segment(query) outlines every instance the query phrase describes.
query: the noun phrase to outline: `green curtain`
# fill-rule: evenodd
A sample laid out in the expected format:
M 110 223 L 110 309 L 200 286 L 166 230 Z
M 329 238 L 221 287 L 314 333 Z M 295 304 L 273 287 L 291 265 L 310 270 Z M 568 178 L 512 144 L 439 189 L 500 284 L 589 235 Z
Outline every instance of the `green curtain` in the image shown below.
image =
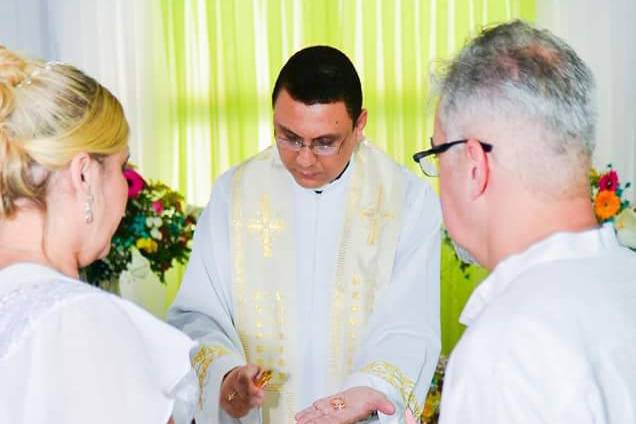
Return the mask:
M 153 30 L 152 54 L 154 113 L 152 138 L 143 142 L 142 169 L 147 176 L 160 179 L 181 191 L 191 203 L 202 205 L 207 202 L 213 181 L 219 174 L 270 144 L 272 139 L 271 112 L 271 88 L 281 66 L 297 49 L 314 44 L 329 44 L 342 50 L 352 59 L 361 77 L 364 94 L 364 105 L 370 113 L 365 135 L 400 163 L 419 173 L 411 158 L 413 153 L 426 147 L 432 130 L 432 105 L 429 99 L 429 70 L 450 57 L 483 26 L 516 18 L 534 21 L 535 0 L 191 0 L 161 0 L 159 15 Z M 456 324 L 459 307 L 446 307 L 467 297 L 476 282 L 471 280 L 466 284 L 444 285 L 442 291 L 442 320 L 444 328 L 444 351 L 449 351 L 462 329 Z

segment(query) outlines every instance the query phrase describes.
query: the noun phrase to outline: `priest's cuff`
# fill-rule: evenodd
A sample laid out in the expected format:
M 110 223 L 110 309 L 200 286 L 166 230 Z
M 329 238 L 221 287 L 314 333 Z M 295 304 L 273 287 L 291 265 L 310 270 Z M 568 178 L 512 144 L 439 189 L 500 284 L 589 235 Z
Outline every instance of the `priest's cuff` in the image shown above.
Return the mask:
M 232 369 L 236 367 L 245 365 L 245 360 L 241 355 L 226 348 L 220 345 L 202 345 L 192 357 L 192 365 L 197 375 L 200 391 L 195 416 L 197 424 L 219 423 L 219 417 L 224 414 L 220 407 L 220 390 L 223 377 Z

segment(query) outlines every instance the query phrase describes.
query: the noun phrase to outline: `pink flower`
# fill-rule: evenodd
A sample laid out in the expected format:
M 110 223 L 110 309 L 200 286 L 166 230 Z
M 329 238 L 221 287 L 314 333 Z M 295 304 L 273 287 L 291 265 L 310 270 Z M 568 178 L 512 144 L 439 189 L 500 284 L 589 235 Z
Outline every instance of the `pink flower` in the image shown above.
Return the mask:
M 156 213 L 158 215 L 159 215 L 163 212 L 164 208 L 164 207 L 161 201 L 159 200 L 157 200 L 152 202 L 152 207 Z
M 128 191 L 128 198 L 136 198 L 145 186 L 145 182 L 141 176 L 141 175 L 131 168 L 126 168 L 124 171 L 124 175 L 127 180 L 129 188 Z
M 610 171 L 604 174 L 600 177 L 598 185 L 600 191 L 606 190 L 611 191 L 616 191 L 618 187 L 619 183 L 617 174 L 614 170 L 610 170 Z

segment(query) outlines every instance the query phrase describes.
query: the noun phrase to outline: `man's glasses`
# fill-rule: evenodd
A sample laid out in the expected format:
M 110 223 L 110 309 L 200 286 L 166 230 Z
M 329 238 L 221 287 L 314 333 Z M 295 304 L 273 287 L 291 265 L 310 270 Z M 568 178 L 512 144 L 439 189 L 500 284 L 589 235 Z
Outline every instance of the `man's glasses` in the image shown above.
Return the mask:
M 439 177 L 439 164 L 438 155 L 446 151 L 455 145 L 466 143 L 469 139 L 458 140 L 444 143 L 434 146 L 429 149 L 413 154 L 413 160 L 419 164 L 421 169 L 424 173 L 426 175 L 430 177 Z M 491 152 L 494 147 L 490 144 L 479 141 L 479 143 L 486 153 Z M 433 140 L 431 136 L 430 142 L 433 146 Z
M 348 136 L 343 137 L 340 141 L 314 141 L 307 145 L 302 139 L 298 138 L 290 139 L 278 136 L 275 135 L 276 142 L 283 149 L 299 152 L 305 147 L 309 148 L 313 154 L 320 156 L 329 156 L 337 154 L 346 140 Z

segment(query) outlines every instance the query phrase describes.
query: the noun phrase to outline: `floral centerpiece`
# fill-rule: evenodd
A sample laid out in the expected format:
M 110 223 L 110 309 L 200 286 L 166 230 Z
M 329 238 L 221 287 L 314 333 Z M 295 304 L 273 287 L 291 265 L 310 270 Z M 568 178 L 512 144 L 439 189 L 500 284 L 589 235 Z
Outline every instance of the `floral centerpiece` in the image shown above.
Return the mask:
M 606 171 L 601 174 L 593 168 L 590 174 L 591 193 L 594 206 L 594 211 L 599 223 L 612 222 L 617 233 L 617 237 L 622 244 L 632 249 L 636 249 L 636 209 L 631 206 L 628 200 L 624 198 L 624 191 L 632 185 L 628 182 L 623 185 L 620 182 L 617 172 L 613 169 L 611 164 L 609 164 Z
M 113 281 L 117 280 L 122 272 L 126 270 L 131 262 L 133 250 L 137 249 L 141 255 L 147 259 L 151 269 L 159 278 L 160 282 L 165 283 L 165 274 L 176 262 L 183 264 L 188 260 L 191 250 L 190 246 L 197 218 L 197 211 L 188 209 L 181 195 L 160 182 L 146 181 L 130 166 L 124 172 L 129 185 L 128 198 L 125 215 L 112 239 L 111 249 L 107 257 L 92 264 L 83 270 L 86 279 L 89 283 L 100 286 L 107 286 Z

